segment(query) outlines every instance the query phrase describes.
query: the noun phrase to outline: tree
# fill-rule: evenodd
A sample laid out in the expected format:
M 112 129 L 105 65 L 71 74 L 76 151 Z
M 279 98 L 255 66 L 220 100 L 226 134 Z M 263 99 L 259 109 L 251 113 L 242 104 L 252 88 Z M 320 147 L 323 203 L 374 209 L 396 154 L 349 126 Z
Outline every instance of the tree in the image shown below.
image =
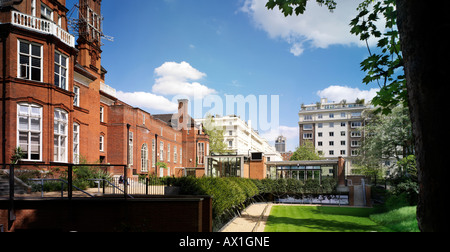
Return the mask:
M 441 1 L 437 4 L 418 0 L 375 0 L 371 1 L 365 0 L 361 4 L 393 3 L 395 7 L 385 8 L 389 13 L 387 21 L 394 28 L 392 21 L 396 20 L 398 32 L 391 28 L 392 36 L 398 33 L 399 44 L 390 46 L 392 57 L 396 54 L 398 58 L 397 62 L 403 64 L 404 77 L 399 73 L 399 81 L 390 86 L 386 85 L 382 96 L 387 105 L 401 101 L 408 104 L 415 142 L 415 149 L 420 189 L 417 215 L 420 230 L 425 232 L 432 231 L 447 231 L 449 224 L 446 210 L 442 205 L 442 199 L 446 199 L 450 189 L 446 184 L 446 180 L 449 176 L 449 170 L 444 160 L 446 149 L 442 140 L 442 133 L 445 132 L 444 123 L 436 123 L 436 119 L 440 118 L 439 111 L 444 108 L 448 91 L 448 83 L 447 72 L 450 67 L 450 50 L 448 50 L 448 43 L 443 37 L 450 26 L 450 21 L 446 13 L 450 6 L 450 1 Z M 380 76 L 385 78 L 386 82 L 392 80 L 385 76 L 394 76 L 393 69 L 397 69 L 395 64 L 387 63 L 385 56 L 369 56 L 373 58 L 366 60 L 365 65 L 370 76 L 370 69 L 380 69 L 372 72 L 373 77 Z M 294 8 L 296 15 L 304 13 L 308 0 L 269 0 L 266 8 L 273 9 L 276 5 L 286 16 L 292 15 Z M 326 5 L 332 12 L 336 7 L 336 2 L 332 0 L 315 0 L 320 5 Z M 379 48 L 388 48 L 389 38 L 378 44 Z M 374 20 L 375 15 L 360 12 L 359 17 L 369 15 L 370 21 Z M 369 28 L 365 36 L 381 36 L 378 32 L 373 34 Z M 371 25 L 363 20 L 359 25 L 363 28 Z M 351 21 L 354 26 L 359 23 L 355 19 Z M 364 6 L 360 6 L 360 10 L 369 11 Z M 357 34 L 357 30 L 352 30 L 352 33 Z M 388 67 L 383 70 L 382 66 Z M 389 109 L 383 112 L 388 113 Z
M 294 153 L 293 154 L 290 160 L 293 161 L 312 160 L 320 160 L 321 158 L 319 154 L 317 153 L 316 152 L 313 143 L 309 141 L 306 141 L 303 146 L 298 147 Z
M 210 154 L 214 153 L 218 154 L 229 153 L 228 147 L 224 141 L 224 130 L 216 125 L 213 116 L 208 114 L 205 121 L 203 125 L 205 132 L 209 137 L 209 141 Z

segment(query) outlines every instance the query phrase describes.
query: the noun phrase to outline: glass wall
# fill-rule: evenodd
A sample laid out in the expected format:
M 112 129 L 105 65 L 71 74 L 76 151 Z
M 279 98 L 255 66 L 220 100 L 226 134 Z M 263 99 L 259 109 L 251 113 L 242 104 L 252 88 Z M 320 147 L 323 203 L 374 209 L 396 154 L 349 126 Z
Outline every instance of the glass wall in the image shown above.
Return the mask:
M 269 166 L 267 170 L 267 174 L 268 178 L 276 179 L 285 178 L 289 178 L 296 179 L 304 181 L 311 179 L 322 181 L 322 178 L 329 177 L 336 178 L 337 174 L 337 165 L 317 165 L 315 166 Z
M 242 171 L 242 165 L 243 157 L 229 156 L 230 157 L 224 156 L 216 157 L 208 157 L 208 176 L 215 177 L 241 177 Z

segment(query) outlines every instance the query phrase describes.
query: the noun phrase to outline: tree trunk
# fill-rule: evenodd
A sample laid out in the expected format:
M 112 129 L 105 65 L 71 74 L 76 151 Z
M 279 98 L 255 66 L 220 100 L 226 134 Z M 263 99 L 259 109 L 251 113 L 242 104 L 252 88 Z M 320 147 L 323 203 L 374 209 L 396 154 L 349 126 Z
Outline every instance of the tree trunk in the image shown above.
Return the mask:
M 450 44 L 447 38 L 450 27 L 450 20 L 447 15 L 450 5 L 450 1 L 433 2 L 420 0 L 397 0 L 398 24 L 402 45 L 409 99 L 409 104 L 415 142 L 420 190 L 417 216 L 420 230 L 424 232 L 430 232 L 449 231 L 449 214 L 445 204 L 450 195 L 448 182 L 450 168 L 448 163 L 444 163 L 445 158 L 448 154 L 446 137 L 448 130 L 445 114 L 448 108 L 450 61 Z

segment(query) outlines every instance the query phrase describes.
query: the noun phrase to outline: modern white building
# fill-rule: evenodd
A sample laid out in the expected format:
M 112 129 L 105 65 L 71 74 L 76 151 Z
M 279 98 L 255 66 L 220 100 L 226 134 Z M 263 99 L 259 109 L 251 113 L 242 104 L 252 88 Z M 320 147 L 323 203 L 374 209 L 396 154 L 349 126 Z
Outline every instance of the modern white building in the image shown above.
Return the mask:
M 364 135 L 363 128 L 365 124 L 365 119 L 362 112 L 373 107 L 366 104 L 362 101 L 358 101 L 353 103 L 347 103 L 346 101 L 334 102 L 330 102 L 326 99 L 321 99 L 319 103 L 308 105 L 303 105 L 299 113 L 300 147 L 307 141 L 311 141 L 314 145 L 317 151 L 325 158 L 331 158 L 344 157 L 346 161 L 346 174 L 350 174 L 352 158 L 358 155 L 359 148 Z
M 224 141 L 227 145 L 229 150 L 239 155 L 247 156 L 251 153 L 262 152 L 269 161 L 281 161 L 282 157 L 280 153 L 275 150 L 275 147 L 270 145 L 268 141 L 260 136 L 257 131 L 254 130 L 251 125 L 251 120 L 247 123 L 239 117 L 234 115 L 226 116 L 220 116 L 216 115 L 213 119 L 213 126 L 223 130 L 224 134 Z M 204 124 L 208 119 L 195 119 L 196 123 L 200 123 Z

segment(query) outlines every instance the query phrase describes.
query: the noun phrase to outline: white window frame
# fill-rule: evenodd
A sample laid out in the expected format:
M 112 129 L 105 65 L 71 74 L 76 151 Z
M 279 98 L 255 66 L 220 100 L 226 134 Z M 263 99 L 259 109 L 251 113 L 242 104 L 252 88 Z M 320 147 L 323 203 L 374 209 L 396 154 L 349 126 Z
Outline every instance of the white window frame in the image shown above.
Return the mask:
M 178 161 L 177 146 L 174 146 L 174 158 L 173 162 L 176 164 Z
M 160 161 L 164 161 L 164 142 L 162 141 L 160 141 Z
M 53 22 L 53 10 L 51 8 L 46 5 L 42 3 L 41 4 L 41 18 L 43 18 Z M 48 11 L 50 15 L 48 15 L 47 11 Z
M 79 107 L 80 107 L 80 87 L 78 86 L 74 86 L 74 95 L 75 93 L 74 100 L 74 104 L 72 105 Z
M 171 146 L 169 143 L 167 146 L 167 162 L 170 162 L 171 158 L 170 157 L 171 150 Z
M 102 106 L 100 106 L 100 122 L 104 122 L 104 107 Z
M 57 108 L 54 111 L 54 127 L 58 127 L 58 129 L 54 129 L 53 134 L 54 132 L 54 150 L 53 156 L 54 162 L 68 163 L 68 130 L 69 114 L 64 110 Z M 66 119 L 66 120 L 61 119 L 62 115 L 65 115 Z M 61 132 L 61 126 L 64 126 L 64 132 Z M 56 118 L 56 117 L 57 112 L 58 114 L 59 112 L 60 118 Z M 55 147 L 55 139 L 57 143 Z
M 144 143 L 141 149 L 141 172 L 148 172 L 148 148 L 147 144 Z
M 31 15 L 35 17 L 36 15 L 36 0 L 31 0 Z
M 55 51 L 55 58 L 54 67 L 55 65 L 54 71 L 57 67 L 59 73 L 54 72 L 54 81 L 55 81 L 54 85 L 60 88 L 68 91 L 69 84 L 68 79 L 69 81 L 69 57 L 63 54 L 58 51 Z M 62 59 L 64 58 L 65 60 L 65 65 L 62 64 Z M 65 71 L 65 75 L 61 74 L 64 69 Z M 65 82 L 63 87 L 62 83 L 63 79 Z M 59 84 L 56 83 L 56 79 L 58 80 Z
M 78 123 L 74 123 L 73 126 L 73 163 L 75 164 L 79 164 L 80 160 L 80 126 Z
M 152 161 L 152 168 L 155 168 L 156 162 L 155 153 L 156 155 L 156 143 L 155 139 L 152 139 L 152 159 L 151 157 Z
M 17 47 L 17 56 L 18 54 L 17 63 L 17 78 L 28 80 L 43 82 L 43 45 L 23 40 L 19 39 L 18 38 Z M 40 71 L 40 76 L 39 80 L 34 80 L 31 78 L 32 68 L 38 68 Z M 33 45 L 40 48 L 40 55 L 36 56 L 32 54 L 32 49 Z M 21 50 L 21 43 L 29 45 L 28 46 L 28 54 L 26 53 L 22 53 Z M 27 57 L 28 59 L 28 64 L 21 64 L 20 62 L 21 56 Z M 39 67 L 34 67 L 32 62 L 33 57 L 35 59 L 39 59 Z M 25 76 L 22 72 L 22 66 L 26 66 L 25 71 Z
M 134 155 L 133 150 L 134 142 L 133 144 L 134 140 L 134 136 L 133 132 L 130 131 L 128 137 L 129 152 L 128 156 L 129 154 L 129 159 L 128 161 L 130 166 L 133 165 L 133 158 L 134 160 L 133 155 Z
M 20 132 L 24 133 L 25 131 L 27 134 L 27 151 L 26 149 L 27 156 L 22 158 L 23 161 L 42 161 L 42 138 L 43 112 L 43 107 L 35 104 L 23 103 L 17 103 L 17 124 L 16 128 L 17 136 L 17 147 L 20 147 Z M 39 159 L 31 159 L 32 152 L 32 148 L 31 139 L 32 134 L 39 134 Z M 31 119 L 40 119 L 39 130 L 32 130 L 31 125 Z M 27 129 L 20 129 L 20 117 L 26 117 L 28 122 Z M 20 106 L 29 108 L 26 114 L 20 111 Z M 32 108 L 39 109 L 39 114 L 32 114 Z M 24 152 L 23 148 L 22 149 Z
M 104 152 L 104 136 L 102 135 L 100 135 L 99 142 L 99 150 L 102 152 Z
M 180 158 L 179 162 L 182 166 L 183 151 L 182 153 L 183 150 L 181 146 L 180 148 Z
M 204 164 L 205 158 L 204 159 L 205 153 L 205 144 L 201 142 L 199 142 L 197 148 L 197 158 L 198 164 Z

